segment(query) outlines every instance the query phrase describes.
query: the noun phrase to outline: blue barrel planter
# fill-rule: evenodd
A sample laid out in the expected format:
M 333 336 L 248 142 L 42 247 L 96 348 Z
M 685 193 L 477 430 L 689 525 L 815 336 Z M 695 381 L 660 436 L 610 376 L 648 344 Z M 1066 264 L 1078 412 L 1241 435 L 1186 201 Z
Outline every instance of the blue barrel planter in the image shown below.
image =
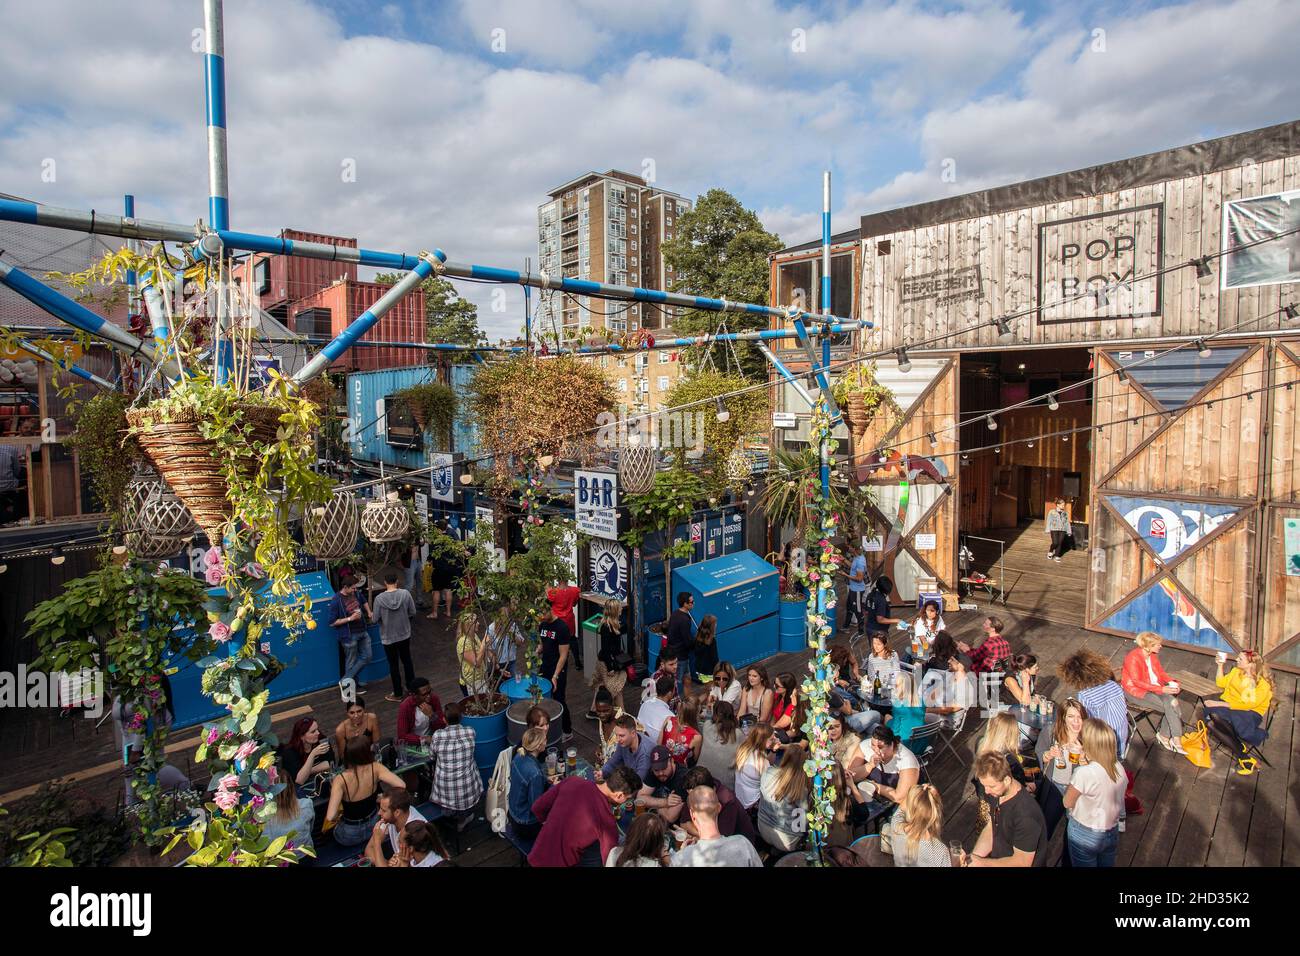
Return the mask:
M 778 645 L 780 653 L 803 651 L 807 646 L 806 632 L 808 597 L 801 601 L 790 601 L 783 598 L 780 602 L 779 617 Z
M 463 710 L 472 698 L 467 698 L 461 701 L 462 714 L 461 723 L 473 729 L 476 735 L 475 754 L 475 763 L 480 772 L 485 787 L 493 772 L 499 753 L 508 746 L 507 735 L 507 708 L 503 706 L 498 712 L 487 716 L 471 716 Z
M 546 698 L 551 696 L 552 686 L 550 681 L 543 678 L 530 678 L 519 676 L 502 683 L 499 688 L 499 692 L 505 695 L 511 703 L 521 700 L 531 700 L 533 683 L 540 685 L 542 692 L 541 697 Z

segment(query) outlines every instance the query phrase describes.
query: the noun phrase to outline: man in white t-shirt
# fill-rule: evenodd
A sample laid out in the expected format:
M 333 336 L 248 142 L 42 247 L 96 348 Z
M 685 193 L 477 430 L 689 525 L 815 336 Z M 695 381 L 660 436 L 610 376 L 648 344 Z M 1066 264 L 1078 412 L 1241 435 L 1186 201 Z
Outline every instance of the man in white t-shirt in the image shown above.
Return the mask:
M 688 805 L 691 821 L 699 835 L 698 840 L 686 846 L 670 858 L 672 867 L 762 867 L 762 862 L 749 839 L 742 835 L 722 836 L 718 824 L 721 804 L 713 787 L 698 786 L 689 790 Z
M 859 744 L 859 751 L 850 764 L 847 773 L 850 779 L 866 797 L 901 805 L 908 793 L 919 781 L 920 761 L 886 725 L 879 725 Z M 862 784 L 871 784 L 864 788 Z
M 386 862 L 382 844 L 386 837 L 394 855 L 400 852 L 400 834 L 408 822 L 428 822 L 422 813 L 412 805 L 408 791 L 404 789 L 394 789 L 390 792 L 381 791 L 378 798 L 379 819 L 365 852 L 373 866 L 384 866 Z
M 644 702 L 637 715 L 637 720 L 642 726 L 652 745 L 659 745 L 662 741 L 662 731 L 665 723 L 675 715 L 665 701 L 676 690 L 673 676 L 661 675 L 654 684 L 655 697 Z

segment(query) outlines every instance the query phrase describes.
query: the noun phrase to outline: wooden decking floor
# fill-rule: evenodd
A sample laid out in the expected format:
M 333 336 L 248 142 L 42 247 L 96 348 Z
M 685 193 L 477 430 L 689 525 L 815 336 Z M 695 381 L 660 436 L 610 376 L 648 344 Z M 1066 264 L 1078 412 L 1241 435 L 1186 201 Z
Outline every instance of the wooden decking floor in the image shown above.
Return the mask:
M 1183 757 L 1135 736 L 1126 760 L 1146 812 L 1127 818 L 1127 831 L 1120 837 L 1119 866 L 1294 866 L 1300 864 L 1300 737 L 1296 736 L 1297 676 L 1279 673 L 1277 680 L 1281 703 L 1263 752 L 1273 764 L 1248 777 L 1238 776 L 1224 753 L 1216 753 L 1214 769 L 1200 770 Z M 31 711 L 0 736 L 0 803 L 13 802 L 47 779 L 76 777 L 89 798 L 112 804 L 120 787 L 107 785 L 117 778 L 111 727 L 75 717 L 62 719 L 46 711 Z M 999 608 L 1013 650 L 1034 653 L 1040 660 L 1040 687 L 1045 694 L 1057 696 L 1056 664 L 1082 645 L 1105 655 L 1117 669 L 1131 643 Z M 945 839 L 960 840 L 969 848 L 976 836 L 977 810 L 969 780 L 974 748 L 984 722 L 972 714 L 954 750 L 931 763 L 931 774 L 945 801 Z M 444 702 L 458 699 L 450 628 L 445 618 L 433 623 L 420 617 L 412 648 L 417 672 L 429 678 Z M 462 835 L 455 862 L 462 866 L 508 866 L 520 863 L 519 855 L 489 828 L 481 813 Z M 336 691 L 326 690 L 273 705 L 277 732 L 285 733 L 293 719 L 309 711 L 329 730 L 344 717 Z M 574 712 L 573 728 L 583 756 L 591 758 L 596 748 L 594 724 L 585 718 L 592 692 L 572 670 L 567 702 Z M 1213 657 L 1167 648 L 1161 655 L 1167 669 L 1213 674 Z M 366 687 L 367 703 L 379 714 L 385 736 L 395 728 L 397 705 L 384 701 L 387 681 Z M 191 764 L 193 729 L 176 733 L 171 762 L 198 777 L 202 771 Z M 986 612 L 982 603 L 979 611 L 946 615 L 950 631 L 973 638 Z M 778 655 L 767 662 L 769 672 L 802 673 L 808 653 Z M 628 687 L 624 706 L 634 714 L 639 705 L 639 688 Z M 1065 827 L 1059 826 L 1050 850 L 1054 860 L 1061 851 Z
M 967 539 L 974 558 L 973 570 L 1000 581 L 1005 592 L 1005 606 L 1020 615 L 1067 625 L 1081 625 L 1085 618 L 1088 554 L 1083 551 L 1067 552 L 1059 563 L 1047 556 L 1051 538 L 1045 533 L 1045 521 L 1032 521 L 1013 529 L 992 529 L 979 532 L 980 538 L 1001 540 L 1005 546 L 1000 570 L 998 545 L 989 540 Z M 985 603 L 989 598 L 977 589 L 973 599 Z

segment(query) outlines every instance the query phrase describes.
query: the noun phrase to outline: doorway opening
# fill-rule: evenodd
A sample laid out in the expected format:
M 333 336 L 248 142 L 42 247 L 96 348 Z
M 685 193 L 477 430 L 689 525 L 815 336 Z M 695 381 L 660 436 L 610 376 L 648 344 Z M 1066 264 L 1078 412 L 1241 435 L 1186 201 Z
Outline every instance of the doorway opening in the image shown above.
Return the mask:
M 960 404 L 962 421 L 960 469 L 961 506 L 959 518 L 961 578 L 988 579 L 987 586 L 965 586 L 965 591 L 988 592 L 1004 600 L 1007 607 L 1055 622 L 1081 625 L 1085 623 L 1091 458 L 1090 431 L 1093 415 L 1091 351 L 1085 348 L 963 354 L 961 359 Z M 1071 527 L 1059 560 L 1051 552 L 1048 516 L 1058 498 L 1063 498 Z

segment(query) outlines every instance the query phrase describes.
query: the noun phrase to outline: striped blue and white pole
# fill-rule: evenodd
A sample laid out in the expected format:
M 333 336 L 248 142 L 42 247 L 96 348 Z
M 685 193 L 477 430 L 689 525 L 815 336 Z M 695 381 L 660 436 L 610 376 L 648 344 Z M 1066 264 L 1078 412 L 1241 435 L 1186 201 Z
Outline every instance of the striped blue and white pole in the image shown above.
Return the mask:
M 165 305 L 155 274 L 151 271 L 144 275 L 143 296 L 145 307 L 150 320 L 157 355 L 166 356 L 170 335 Z
M 292 381 L 300 386 L 324 372 L 331 363 L 343 355 L 401 299 L 426 279 L 435 274 L 436 264 L 441 262 L 442 252 L 436 251 L 426 257 L 422 257 L 412 270 L 400 279 L 372 306 L 354 320 L 294 375 Z
M 24 201 L 0 198 L 0 220 L 73 230 L 81 232 L 155 241 L 194 242 L 200 234 L 196 226 L 128 218 L 93 210 L 85 211 Z
M 795 390 L 811 409 L 815 405 L 815 400 L 799 378 L 793 375 L 788 368 L 770 348 L 764 342 L 758 342 L 757 348 L 776 370 Z
M 205 77 L 209 178 L 209 220 L 211 228 L 218 231 L 229 229 L 229 194 L 227 148 L 223 9 L 222 0 L 204 0 L 205 28 Z
M 128 269 L 126 273 L 126 281 L 128 297 L 128 320 L 132 319 L 140 314 L 140 299 L 137 288 L 137 277 L 134 269 Z M 133 195 L 128 194 L 124 196 L 124 219 L 135 219 L 135 201 Z M 128 240 L 127 247 L 133 254 L 137 248 L 134 240 Z
M 31 342 L 20 339 L 19 344 L 21 348 L 43 360 L 59 366 L 75 376 L 108 390 L 117 390 L 113 384 L 75 364 L 59 358 Z
M 101 339 L 114 348 L 130 356 L 152 361 L 151 349 L 140 339 L 78 303 L 32 278 L 8 262 L 0 259 L 0 283 L 10 288 L 47 312 L 78 329 Z M 173 378 L 180 373 L 172 359 L 163 362 L 163 371 Z

